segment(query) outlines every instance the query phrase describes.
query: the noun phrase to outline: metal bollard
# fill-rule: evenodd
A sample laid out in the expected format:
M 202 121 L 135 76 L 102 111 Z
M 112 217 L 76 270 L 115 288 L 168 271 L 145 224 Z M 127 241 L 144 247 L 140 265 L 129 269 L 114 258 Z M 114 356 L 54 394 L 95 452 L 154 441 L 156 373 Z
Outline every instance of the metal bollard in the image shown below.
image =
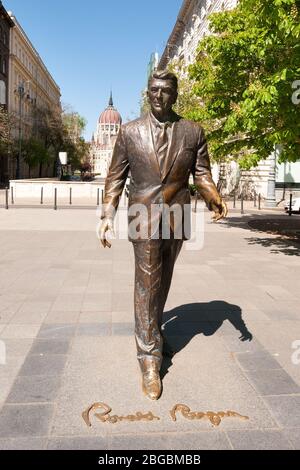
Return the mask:
M 100 192 L 100 190 L 101 189 L 97 188 L 97 206 L 101 205 L 100 204 L 100 194 L 99 196 Z
M 14 204 L 14 190 L 13 189 L 15 188 L 11 187 L 11 204 Z
M 241 214 L 244 214 L 244 196 L 242 192 L 241 197 Z
M 294 195 L 290 194 L 289 209 L 289 216 L 292 216 L 292 200 L 293 196 Z
M 258 209 L 261 210 L 261 195 L 259 192 L 258 199 Z
M 72 187 L 70 187 L 69 196 L 69 204 L 72 205 Z
M 233 208 L 236 208 L 236 194 L 234 191 L 233 200 Z
M 57 210 L 57 188 L 55 188 L 54 191 L 54 210 Z
M 254 207 L 256 208 L 257 207 L 256 200 L 256 195 L 257 197 L 255 190 L 254 192 Z
M 41 197 L 40 204 L 43 205 L 43 187 L 41 187 Z
M 6 202 L 5 207 L 8 211 L 9 207 L 8 198 L 8 188 L 6 188 L 5 191 L 5 196 Z
M 104 199 L 104 191 L 102 188 L 101 193 L 101 201 L 103 205 Z

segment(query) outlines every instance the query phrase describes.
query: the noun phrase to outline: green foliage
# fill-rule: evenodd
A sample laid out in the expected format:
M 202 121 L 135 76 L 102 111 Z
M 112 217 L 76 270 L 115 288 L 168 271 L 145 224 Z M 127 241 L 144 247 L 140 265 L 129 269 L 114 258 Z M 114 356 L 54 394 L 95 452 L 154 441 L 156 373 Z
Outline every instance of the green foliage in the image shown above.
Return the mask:
M 82 163 L 88 159 L 89 153 L 89 148 L 90 148 L 89 144 L 85 142 L 83 138 L 80 138 L 76 143 L 74 142 L 66 136 L 65 137 L 63 144 L 61 148 L 61 151 L 67 152 L 68 156 L 68 163 L 71 164 L 73 170 L 81 169 Z
M 195 117 L 197 118 L 197 115 L 195 116 L 195 110 L 197 110 L 201 104 L 200 99 L 196 95 L 193 88 L 193 81 L 191 84 L 191 80 L 188 75 L 188 71 L 181 60 L 177 61 L 173 60 L 170 64 L 168 68 L 169 70 L 177 75 L 178 79 L 178 96 L 177 101 L 174 107 L 175 112 L 179 115 L 187 119 L 195 120 Z
M 149 110 L 150 112 L 150 106 L 147 95 L 147 89 L 146 89 L 142 91 L 141 99 L 140 101 L 140 105 L 141 115 L 144 116 Z
M 9 139 L 9 117 L 7 112 L 0 104 L 0 145 L 2 144 L 8 143 Z
M 51 159 L 51 155 L 45 147 L 43 142 L 36 138 L 32 137 L 26 141 L 22 142 L 22 156 L 24 160 L 27 164 L 30 169 L 35 167 L 39 165 L 47 164 Z
M 197 186 L 194 184 L 189 184 L 189 187 L 190 193 L 193 197 L 194 196 L 197 190 Z
M 13 113 L 9 113 L 1 104 L 0 106 L 0 152 L 6 152 L 8 148 L 10 148 L 13 144 L 11 136 L 11 131 L 16 122 L 16 118 L 14 114 Z
M 194 84 L 194 92 L 199 98 L 201 104 L 193 111 L 193 118 L 201 122 L 206 129 L 213 158 L 218 162 L 231 158 L 237 159 L 241 167 L 247 169 L 258 164 L 259 160 L 267 158 L 277 145 L 281 146 L 281 161 L 295 161 L 300 158 L 300 105 L 293 104 L 292 99 L 292 82 L 300 78 L 300 0 L 240 0 L 239 5 L 233 10 L 210 15 L 210 27 L 213 34 L 203 39 L 199 44 L 195 63 L 189 67 L 189 76 Z
M 63 126 L 70 139 L 74 141 L 75 142 L 82 138 L 82 135 L 87 123 L 86 119 L 83 117 L 78 114 L 80 113 L 74 112 L 64 112 L 62 116 Z

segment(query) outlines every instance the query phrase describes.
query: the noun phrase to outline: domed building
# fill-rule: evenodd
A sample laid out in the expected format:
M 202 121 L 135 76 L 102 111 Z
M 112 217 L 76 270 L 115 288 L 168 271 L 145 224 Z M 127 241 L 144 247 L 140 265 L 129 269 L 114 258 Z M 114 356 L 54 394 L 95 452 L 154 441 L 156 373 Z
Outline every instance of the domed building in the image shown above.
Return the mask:
M 102 178 L 106 178 L 111 160 L 112 154 L 116 139 L 122 123 L 122 119 L 120 114 L 114 106 L 113 103 L 112 93 L 111 93 L 108 106 L 101 114 L 98 121 L 96 131 L 92 137 L 91 150 L 91 156 L 92 172 Z

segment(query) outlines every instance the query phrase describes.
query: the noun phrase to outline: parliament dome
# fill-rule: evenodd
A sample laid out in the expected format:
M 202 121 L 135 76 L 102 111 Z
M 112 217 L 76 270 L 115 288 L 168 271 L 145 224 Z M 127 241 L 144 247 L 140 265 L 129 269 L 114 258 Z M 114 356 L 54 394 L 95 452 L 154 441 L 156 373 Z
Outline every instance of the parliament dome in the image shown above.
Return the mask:
M 115 107 L 114 108 L 112 95 L 111 93 L 108 106 L 101 114 L 99 118 L 99 124 L 106 124 L 104 125 L 110 124 L 121 125 L 122 121 L 121 115 L 120 114 Z

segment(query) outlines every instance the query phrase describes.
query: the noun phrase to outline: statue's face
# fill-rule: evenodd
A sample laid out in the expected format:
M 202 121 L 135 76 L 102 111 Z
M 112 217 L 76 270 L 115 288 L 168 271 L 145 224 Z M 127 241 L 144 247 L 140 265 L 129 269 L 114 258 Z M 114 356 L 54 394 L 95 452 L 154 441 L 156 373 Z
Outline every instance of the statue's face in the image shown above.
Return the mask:
M 172 107 L 175 103 L 177 99 L 177 91 L 172 81 L 153 78 L 150 82 L 147 93 L 152 112 L 157 117 L 165 117 L 169 115 L 172 109 Z

